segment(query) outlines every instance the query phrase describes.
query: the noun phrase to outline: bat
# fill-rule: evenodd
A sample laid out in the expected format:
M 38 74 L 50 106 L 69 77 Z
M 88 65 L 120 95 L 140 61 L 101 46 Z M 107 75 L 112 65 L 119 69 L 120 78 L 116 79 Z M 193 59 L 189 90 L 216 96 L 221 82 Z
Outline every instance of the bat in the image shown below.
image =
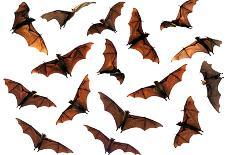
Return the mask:
M 159 59 L 157 54 L 155 50 L 150 44 L 147 39 L 148 35 L 149 35 L 148 33 L 144 33 L 142 27 L 142 21 L 140 16 L 138 10 L 134 8 L 132 12 L 131 18 L 129 22 L 130 30 L 130 35 L 129 40 L 127 45 L 130 45 L 130 47 L 128 47 L 136 50 L 139 51 L 142 55 L 144 59 L 149 59 L 153 62 L 159 63 Z
M 115 47 L 111 41 L 107 39 L 106 40 L 105 46 L 106 46 L 104 53 L 105 61 L 102 67 L 99 71 L 98 73 L 101 74 L 106 73 L 111 75 L 109 76 L 115 76 L 120 83 L 121 85 L 122 83 L 123 82 L 125 77 L 124 73 L 120 73 L 122 72 L 117 68 L 117 52 Z
M 207 91 L 207 96 L 210 102 L 216 111 L 219 113 L 220 103 L 219 105 L 219 100 L 221 95 L 219 91 L 218 90 L 218 86 L 220 82 L 223 77 L 221 77 L 221 73 L 218 72 L 213 69 L 212 68 L 212 64 L 208 64 L 205 60 L 202 64 L 200 71 L 202 74 L 204 78 L 203 84 L 206 85 Z
M 23 121 L 17 118 L 16 119 L 21 127 L 24 133 L 30 136 L 34 144 L 34 150 L 37 149 L 38 149 L 38 151 L 45 149 L 51 149 L 55 151 L 57 153 L 72 153 L 74 152 L 62 144 L 53 140 L 49 139 L 45 134 L 41 134 L 35 129 L 30 125 Z
M 180 126 L 180 129 L 176 135 L 174 141 L 174 147 L 176 147 L 181 145 L 184 143 L 189 143 L 191 137 L 196 134 L 202 134 L 200 133 L 204 131 L 202 131 L 198 121 L 198 113 L 199 113 L 194 104 L 194 102 L 191 96 L 188 98 L 184 107 L 184 115 L 183 120 L 182 122 L 178 122 L 177 125 Z
M 24 2 L 22 2 L 19 6 L 17 10 L 15 12 L 15 17 L 13 27 L 12 26 L 13 33 L 19 34 L 21 36 L 25 38 L 29 46 L 33 47 L 46 54 L 48 54 L 48 51 L 44 41 L 42 37 L 36 30 L 32 24 L 33 21 L 35 21 L 35 19 L 29 17 L 28 12 L 29 14 L 30 9 L 26 3 Z
M 172 27 L 180 26 L 181 27 L 185 27 L 191 29 L 192 27 L 188 19 L 189 12 L 190 13 L 192 13 L 193 8 L 197 1 L 198 0 L 189 0 L 187 1 L 180 6 L 179 12 L 175 20 L 169 21 L 163 21 L 160 26 L 160 28 L 161 30 L 165 28 Z
M 57 20 L 60 26 L 60 29 L 66 25 L 67 21 L 69 21 L 75 14 L 77 12 L 84 7 L 88 6 L 88 5 L 96 3 L 97 2 L 84 2 L 80 4 L 79 5 L 72 9 L 72 11 L 69 11 L 57 10 L 46 13 L 41 16 L 41 18 L 46 19 L 48 21 L 52 20 L 53 19 Z
M 140 89 L 128 95 L 129 96 L 134 97 L 134 98 L 138 97 L 146 99 L 152 96 L 157 96 L 165 99 L 165 101 L 167 97 L 169 100 L 169 96 L 172 89 L 176 84 L 182 80 L 182 76 L 186 69 L 186 64 L 171 73 L 161 81 L 160 82 L 156 81 L 153 83 L 156 85 L 151 85 Z
M 5 83 L 8 88 L 8 92 L 14 94 L 16 98 L 17 102 L 17 107 L 19 107 L 19 109 L 22 107 L 30 105 L 33 105 L 37 107 L 38 108 L 44 106 L 49 107 L 53 106 L 56 107 L 56 105 L 50 100 L 46 97 L 41 96 L 36 94 L 38 92 L 34 91 L 30 91 L 21 84 L 12 80 L 8 79 L 4 79 Z
M 213 39 L 208 37 L 204 38 L 196 37 L 196 41 L 195 41 L 191 44 L 184 48 L 171 59 L 173 60 L 171 61 L 178 60 L 186 58 L 191 58 L 195 53 L 200 52 L 206 53 L 210 55 L 210 51 L 211 52 L 213 53 L 213 49 L 215 45 L 220 47 L 220 46 L 222 42 L 223 41 Z
M 105 149 L 105 153 L 108 152 L 109 154 L 118 149 L 120 149 L 125 152 L 130 152 L 134 154 L 138 154 L 140 155 L 140 152 L 132 146 L 129 144 L 117 142 L 116 143 L 115 139 L 111 138 L 110 139 L 100 131 L 94 128 L 87 125 L 84 126 L 88 129 L 87 130 L 93 134 L 94 138 L 99 140 L 102 141 L 103 144 Z
M 106 29 L 116 32 L 115 23 L 116 18 L 121 15 L 121 10 L 125 2 L 119 2 L 115 4 L 110 10 L 106 18 L 105 19 L 101 19 L 100 22 L 101 23 L 98 23 L 91 25 L 87 32 L 87 35 L 91 34 L 98 33 L 100 34 L 102 31 Z
M 68 53 L 62 56 L 60 54 L 56 54 L 57 58 L 57 59 L 47 62 L 45 62 L 32 70 L 32 73 L 37 73 L 45 75 L 47 77 L 54 73 L 58 73 L 63 75 L 67 77 L 68 73 L 71 77 L 71 74 L 72 70 L 77 62 L 83 59 L 85 59 L 88 52 L 90 50 L 93 43 L 91 42 L 84 44 L 77 47 Z
M 57 121 L 56 124 L 66 122 L 64 121 L 72 120 L 75 115 L 82 113 L 87 113 L 88 110 L 87 105 L 87 98 L 90 91 L 89 86 L 89 82 L 88 75 L 86 75 L 79 87 L 77 91 L 74 99 L 69 101 L 70 105 L 60 116 Z
M 161 127 L 163 126 L 159 123 L 155 121 L 145 117 L 135 116 L 136 115 L 131 115 L 129 111 L 125 111 L 120 108 L 115 102 L 102 92 L 99 92 L 100 98 L 102 101 L 104 106 L 104 110 L 110 113 L 113 117 L 115 121 L 117 127 L 117 131 L 119 128 L 121 131 L 122 132 L 128 129 L 133 128 L 139 128 L 143 130 L 146 130 L 150 128 L 156 128 Z

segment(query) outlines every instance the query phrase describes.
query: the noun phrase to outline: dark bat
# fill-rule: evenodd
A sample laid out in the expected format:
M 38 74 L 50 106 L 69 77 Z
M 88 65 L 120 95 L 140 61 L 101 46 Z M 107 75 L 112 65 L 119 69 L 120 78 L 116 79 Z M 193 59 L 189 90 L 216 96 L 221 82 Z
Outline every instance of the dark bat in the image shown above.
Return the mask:
M 106 40 L 105 46 L 106 46 L 104 53 L 105 61 L 101 69 L 100 69 L 98 73 L 103 74 L 103 73 L 107 73 L 111 75 L 109 76 L 115 76 L 120 83 L 121 85 L 122 83 L 123 82 L 125 77 L 124 73 L 120 73 L 122 72 L 117 68 L 117 52 L 115 47 L 111 41 L 107 39 Z
M 174 60 L 178 60 L 186 58 L 191 58 L 195 53 L 200 52 L 206 53 L 210 55 L 210 51 L 211 52 L 213 53 L 213 49 L 215 45 L 219 47 L 222 42 L 223 41 L 213 39 L 208 37 L 207 38 L 203 38 L 195 37 L 196 41 L 195 41 L 191 44 L 184 48 L 178 53 L 173 57 L 172 61 Z
M 192 28 L 192 27 L 188 19 L 189 12 L 190 13 L 192 13 L 193 8 L 197 1 L 198 0 L 189 0 L 187 1 L 180 6 L 179 12 L 175 20 L 169 21 L 163 21 L 160 26 L 160 28 L 161 30 L 165 28 L 172 27 L 180 26 L 181 27 Z
M 14 23 L 12 28 L 13 32 L 18 34 L 25 38 L 29 46 L 33 47 L 37 49 L 41 52 L 44 52 L 45 54 L 49 54 L 48 53 L 46 46 L 42 37 L 36 30 L 32 24 L 33 20 L 34 21 L 36 20 L 32 18 L 29 18 L 28 14 L 30 10 L 28 6 L 25 2 L 22 2 L 19 6 L 15 13 L 15 18 Z
M 221 94 L 220 93 L 218 90 L 218 86 L 220 82 L 223 77 L 220 77 L 222 73 L 220 73 L 212 69 L 212 64 L 208 64 L 205 60 L 202 64 L 200 72 L 201 72 L 204 78 L 203 84 L 206 85 L 207 89 L 207 96 L 210 102 L 216 111 L 219 112 L 220 105 L 219 102 Z
M 38 92 L 34 91 L 30 91 L 22 85 L 20 83 L 13 81 L 9 79 L 4 79 L 5 83 L 8 88 L 8 92 L 14 94 L 17 100 L 17 107 L 21 108 L 22 107 L 30 105 L 33 105 L 37 107 L 38 108 L 44 106 L 49 107 L 53 106 L 56 107 L 56 105 L 46 97 L 40 96 L 35 94 Z
M 114 101 L 107 96 L 101 92 L 99 92 L 101 100 L 102 100 L 104 107 L 105 111 L 109 112 L 113 117 L 115 121 L 117 127 L 117 131 L 119 129 L 121 129 L 121 132 L 128 129 L 133 128 L 141 128 L 142 130 L 146 130 L 150 128 L 156 128 L 161 127 L 163 126 L 159 123 L 153 120 L 149 119 L 145 117 L 142 117 L 129 114 L 131 112 L 122 110 Z
M 108 29 L 112 31 L 116 32 L 115 23 L 116 18 L 121 15 L 121 10 L 125 2 L 119 2 L 115 4 L 110 10 L 106 18 L 105 19 L 101 19 L 100 22 L 100 23 L 93 24 L 88 30 L 87 35 L 91 34 L 98 33 L 100 34 L 103 30 Z
M 148 33 L 144 33 L 142 27 L 142 21 L 140 16 L 138 10 L 134 8 L 132 13 L 131 18 L 129 22 L 130 30 L 130 35 L 128 43 L 128 45 L 130 45 L 129 49 L 130 48 L 137 50 L 142 54 L 144 59 L 150 59 L 151 61 L 159 63 L 159 59 L 157 54 L 155 50 L 150 44 L 147 39 L 148 35 L 149 35 Z
M 196 134 L 202 134 L 200 133 L 204 131 L 202 131 L 198 121 L 198 113 L 199 113 L 194 104 L 194 102 L 191 96 L 187 99 L 185 106 L 184 107 L 184 114 L 183 121 L 176 124 L 181 127 L 180 128 L 179 132 L 176 135 L 174 141 L 174 147 L 176 147 L 181 145 L 184 143 L 189 143 L 191 137 Z
M 64 121 L 72 120 L 75 115 L 82 113 L 87 113 L 88 110 L 87 105 L 87 98 L 90 91 L 89 86 L 89 82 L 88 75 L 86 75 L 79 87 L 77 91 L 74 99 L 69 101 L 69 102 L 71 105 L 63 112 L 62 113 L 58 119 L 56 123 L 56 124 L 66 122 Z
M 72 11 L 69 11 L 57 10 L 46 13 L 41 16 L 41 18 L 46 19 L 48 21 L 52 20 L 53 19 L 57 20 L 60 26 L 60 29 L 66 25 L 67 21 L 69 21 L 75 14 L 77 12 L 84 7 L 85 7 L 91 4 L 95 3 L 97 2 L 84 2 L 80 4 L 79 5 L 72 9 Z
M 71 77 L 71 74 L 72 70 L 77 62 L 83 59 L 85 59 L 88 52 L 90 50 L 93 43 L 91 42 L 84 44 L 77 47 L 68 53 L 62 56 L 60 54 L 56 54 L 57 58 L 57 59 L 47 62 L 44 63 L 32 70 L 32 73 L 38 73 L 43 74 L 48 77 L 50 75 L 54 73 L 59 73 L 66 76 L 67 77 L 68 73 Z
M 169 100 L 169 96 L 172 89 L 176 84 L 182 80 L 182 76 L 186 69 L 186 64 L 185 64 L 170 74 L 161 81 L 160 82 L 156 81 L 155 82 L 154 81 L 155 85 L 151 85 L 147 87 L 142 88 L 128 95 L 129 96 L 134 97 L 134 98 L 138 97 L 146 99 L 152 96 L 157 96 L 165 99 L 165 101 L 167 97 Z
M 23 121 L 17 118 L 16 118 L 24 133 L 30 136 L 34 144 L 34 149 L 38 149 L 38 151 L 45 149 L 51 149 L 55 151 L 57 153 L 74 153 L 70 149 L 60 143 L 55 141 L 48 138 L 47 138 L 45 134 L 41 134 L 35 129 L 30 125 Z
M 132 146 L 129 144 L 117 142 L 116 143 L 115 139 L 112 138 L 110 139 L 100 131 L 94 128 L 87 125 L 84 125 L 88 128 L 86 129 L 93 134 L 94 138 L 99 140 L 103 143 L 105 150 L 105 152 L 108 152 L 109 154 L 118 149 L 120 149 L 125 152 L 130 152 L 135 154 L 139 154 L 140 155 L 140 152 Z

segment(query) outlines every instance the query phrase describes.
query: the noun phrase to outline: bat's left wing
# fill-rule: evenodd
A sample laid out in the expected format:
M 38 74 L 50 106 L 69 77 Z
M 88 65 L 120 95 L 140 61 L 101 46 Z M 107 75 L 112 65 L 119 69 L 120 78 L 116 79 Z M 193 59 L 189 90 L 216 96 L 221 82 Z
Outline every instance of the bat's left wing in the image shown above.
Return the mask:
M 131 153 L 140 155 L 140 152 L 135 148 L 129 144 L 125 143 L 115 142 L 113 142 L 110 147 L 109 149 L 109 153 L 113 153 L 112 152 L 119 149 L 125 152 L 131 152 Z
M 49 107 L 53 106 L 56 107 L 56 105 L 50 100 L 46 97 L 45 97 L 38 95 L 34 95 L 30 97 L 24 102 L 23 106 L 30 105 L 34 105 L 38 108 L 44 106 Z

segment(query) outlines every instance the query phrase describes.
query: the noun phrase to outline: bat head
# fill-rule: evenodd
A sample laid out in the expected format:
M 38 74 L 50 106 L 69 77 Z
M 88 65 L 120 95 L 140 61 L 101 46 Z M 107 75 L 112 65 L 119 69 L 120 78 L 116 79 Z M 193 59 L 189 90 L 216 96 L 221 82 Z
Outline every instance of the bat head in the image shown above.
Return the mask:
M 104 19 L 100 19 L 100 22 L 104 24 L 105 22 L 105 20 Z
M 56 55 L 58 59 L 62 57 L 61 54 L 56 54 Z
M 33 95 L 37 93 L 36 91 L 33 91 L 31 92 Z
M 73 102 L 75 101 L 71 100 L 68 102 L 72 105 L 75 103 Z
M 195 37 L 195 38 L 198 42 L 201 38 L 199 37 Z
M 175 125 L 182 126 L 182 122 L 179 122 Z

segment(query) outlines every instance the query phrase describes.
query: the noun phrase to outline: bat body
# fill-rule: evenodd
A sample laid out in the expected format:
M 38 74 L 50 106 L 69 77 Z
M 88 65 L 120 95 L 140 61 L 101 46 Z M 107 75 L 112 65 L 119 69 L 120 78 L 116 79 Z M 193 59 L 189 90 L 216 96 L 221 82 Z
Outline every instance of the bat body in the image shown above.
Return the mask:
M 189 0 L 187 1 L 180 6 L 179 12 L 175 20 L 169 21 L 165 21 L 161 23 L 160 28 L 161 30 L 165 28 L 172 27 L 180 26 L 181 27 L 192 28 L 192 27 L 188 19 L 189 12 L 190 13 L 191 13 L 195 4 L 196 4 L 197 0 Z
M 220 73 L 212 69 L 212 65 L 207 63 L 205 60 L 202 64 L 200 72 L 201 72 L 204 78 L 203 84 L 206 85 L 207 91 L 207 96 L 210 102 L 216 111 L 219 112 L 220 105 L 219 102 L 221 94 L 220 93 L 218 90 L 218 86 L 222 78 L 221 75 L 223 73 Z
M 89 82 L 88 75 L 86 75 L 79 87 L 76 94 L 74 99 L 69 101 L 70 105 L 60 116 L 57 121 L 56 124 L 66 122 L 64 121 L 72 120 L 75 115 L 82 113 L 87 113 L 88 110 L 87 105 L 87 98 L 90 91 L 89 86 Z
M 115 4 L 110 10 L 106 18 L 105 19 L 101 19 L 100 22 L 100 23 L 93 24 L 88 30 L 87 35 L 91 34 L 98 33 L 100 34 L 103 30 L 108 29 L 112 31 L 116 32 L 115 23 L 116 18 L 121 15 L 121 10 L 125 2 L 119 2 Z
M 17 100 L 17 106 L 20 108 L 25 106 L 32 105 L 36 106 L 38 108 L 44 106 L 49 107 L 53 106 L 56 107 L 56 105 L 51 101 L 47 98 L 42 96 L 36 95 L 36 91 L 30 91 L 21 84 L 17 82 L 13 81 L 9 79 L 4 79 L 5 83 L 8 88 L 8 92 L 14 94 Z
M 117 79 L 120 83 L 121 84 L 124 80 L 125 76 L 124 73 L 121 72 L 117 67 L 117 52 L 114 45 L 113 44 L 110 40 L 106 39 L 106 43 L 105 44 L 106 48 L 104 52 L 105 61 L 102 67 L 99 71 L 98 73 L 101 74 L 105 74 L 103 73 L 110 74 L 110 76 L 113 76 L 117 78 Z
M 160 82 L 156 81 L 155 82 L 154 81 L 155 85 L 151 85 L 147 87 L 142 88 L 128 95 L 128 96 L 135 97 L 140 97 L 146 99 L 152 96 L 157 96 L 165 99 L 166 101 L 166 98 L 169 98 L 170 93 L 172 89 L 176 84 L 182 80 L 182 76 L 186 69 L 186 65 L 184 65 L 182 66 L 170 74 L 165 78 L 161 81 Z
M 34 149 L 38 149 L 38 151 L 45 149 L 51 149 L 55 151 L 57 153 L 73 153 L 72 150 L 71 150 L 62 144 L 53 140 L 47 138 L 45 134 L 41 134 L 35 129 L 30 125 L 23 121 L 17 118 L 16 120 L 17 120 L 23 131 L 23 133 L 24 133 L 30 136 L 34 144 Z
M 48 21 L 52 20 L 53 19 L 57 20 L 60 26 L 60 28 L 65 27 L 65 26 L 67 22 L 68 21 L 74 16 L 76 12 L 80 10 L 82 8 L 94 3 L 97 3 L 95 2 L 84 2 L 80 4 L 76 7 L 70 11 L 57 10 L 46 13 L 41 16 L 41 18 L 46 19 Z
M 36 20 L 32 18 L 29 18 L 28 14 L 30 10 L 28 6 L 25 2 L 22 2 L 19 6 L 19 7 L 15 12 L 15 18 L 14 23 L 12 28 L 13 32 L 14 33 L 18 34 L 25 38 L 29 46 L 33 47 L 46 54 L 48 54 L 48 52 L 46 46 L 42 37 L 36 30 L 32 24 L 33 20 L 34 21 Z
M 128 112 L 130 111 L 123 111 L 114 101 L 104 94 L 100 92 L 99 92 L 102 103 L 103 101 L 105 111 L 109 112 L 113 117 L 115 121 L 117 127 L 117 131 L 119 129 L 121 129 L 121 132 L 128 129 L 138 127 L 136 128 L 141 128 L 142 130 L 146 130 L 150 128 L 156 128 L 161 127 L 163 126 L 159 123 L 150 119 L 143 117 L 132 115 Z
M 57 59 L 47 62 L 44 63 L 32 70 L 32 73 L 38 73 L 43 74 L 48 77 L 49 76 L 54 73 L 58 73 L 63 75 L 67 77 L 68 73 L 71 77 L 71 74 L 72 70 L 77 62 L 83 59 L 85 59 L 88 52 L 90 50 L 93 43 L 89 42 L 89 43 L 84 44 L 77 47 L 68 53 L 62 56 L 59 54 L 57 54 Z
M 179 131 L 176 135 L 174 141 L 174 147 L 176 147 L 181 145 L 184 143 L 189 143 L 190 138 L 194 135 L 197 134 L 201 134 L 201 132 L 203 132 L 200 127 L 198 120 L 198 113 L 199 113 L 194 104 L 193 98 L 189 97 L 186 102 L 184 109 L 184 117 L 182 122 L 177 123 L 178 126 L 180 126 L 180 130 Z
M 118 149 L 120 149 L 125 152 L 130 152 L 135 154 L 139 154 L 140 155 L 140 152 L 132 146 L 128 144 L 124 143 L 116 142 L 115 139 L 111 138 L 110 139 L 106 136 L 100 131 L 94 128 L 87 125 L 85 125 L 88 131 L 92 133 L 95 138 L 96 139 L 100 140 L 104 144 L 105 152 L 108 152 L 109 154 Z
M 222 42 L 222 41 L 210 38 L 209 37 L 203 38 L 195 37 L 196 41 L 184 48 L 178 53 L 173 57 L 172 61 L 174 60 L 178 60 L 186 58 L 191 58 L 195 53 L 200 52 L 206 53 L 210 55 L 210 51 L 211 52 L 213 53 L 213 49 L 215 45 L 218 46 L 220 46 Z
M 129 22 L 130 30 L 130 35 L 128 43 L 128 45 L 130 45 L 129 49 L 130 48 L 137 50 L 142 54 L 144 59 L 150 59 L 151 61 L 159 63 L 159 59 L 157 54 L 155 50 L 150 44 L 147 39 L 148 35 L 149 35 L 148 33 L 144 33 L 142 27 L 142 21 L 140 16 L 138 10 L 134 8 L 132 13 L 131 18 Z

